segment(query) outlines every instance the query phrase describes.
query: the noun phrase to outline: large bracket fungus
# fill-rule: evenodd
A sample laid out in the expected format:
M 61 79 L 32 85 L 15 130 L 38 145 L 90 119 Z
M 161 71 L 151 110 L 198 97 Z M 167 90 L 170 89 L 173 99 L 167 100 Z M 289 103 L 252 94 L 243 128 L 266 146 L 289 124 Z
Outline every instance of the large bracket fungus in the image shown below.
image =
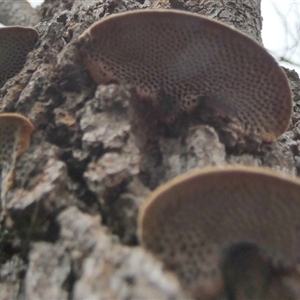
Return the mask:
M 13 186 L 14 180 L 14 170 L 18 157 L 25 151 L 29 148 L 30 142 L 30 136 L 34 129 L 33 125 L 27 118 L 20 114 L 16 113 L 2 113 L 0 116 L 0 145 L 1 175 L 1 199 L 2 213 L 5 213 L 6 209 L 6 195 L 9 189 Z
M 282 261 L 290 266 L 299 261 L 300 233 L 300 181 L 291 176 L 260 168 L 231 166 L 221 168 L 217 167 L 194 171 L 177 177 L 154 191 L 141 209 L 138 222 L 138 234 L 143 246 L 162 260 L 168 268 L 176 272 L 184 285 L 199 294 L 202 289 L 209 293 L 207 278 L 212 281 L 216 291 L 224 285 L 220 269 L 221 262 L 220 249 L 225 249 L 234 245 L 231 252 L 240 249 L 249 244 L 257 245 L 261 249 L 266 249 L 272 259 Z M 237 259 L 236 251 L 229 259 L 229 264 L 226 268 L 234 267 L 232 258 Z M 255 256 L 263 260 L 264 254 L 260 257 L 255 248 L 249 248 Z M 248 274 L 245 268 L 241 273 Z M 255 267 L 251 262 L 250 266 Z
M 34 47 L 36 43 L 38 38 L 38 34 L 36 30 L 32 28 L 28 27 L 14 26 L 6 27 L 0 28 L 0 54 L 1 52 L 0 61 L 0 87 L 2 87 L 7 80 L 17 74 L 23 67 L 25 63 L 28 54 Z
M 168 120 L 173 119 L 182 111 L 191 112 L 205 96 L 210 103 L 224 114 L 236 120 L 242 128 L 244 134 L 256 135 L 267 141 L 273 141 L 285 132 L 289 124 L 292 110 L 291 93 L 287 79 L 283 71 L 271 55 L 253 39 L 238 31 L 220 22 L 196 14 L 173 10 L 141 10 L 122 13 L 105 18 L 94 24 L 79 37 L 79 45 L 84 63 L 95 83 L 104 84 L 115 82 L 122 84 L 129 84 L 135 87 L 139 95 L 150 99 Z

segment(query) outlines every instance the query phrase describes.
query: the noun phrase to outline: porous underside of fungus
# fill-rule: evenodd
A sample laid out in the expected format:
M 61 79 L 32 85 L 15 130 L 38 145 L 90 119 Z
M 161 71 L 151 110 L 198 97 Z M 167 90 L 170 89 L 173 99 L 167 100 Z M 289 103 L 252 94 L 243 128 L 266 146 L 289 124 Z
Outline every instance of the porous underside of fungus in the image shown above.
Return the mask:
M 138 235 L 143 245 L 150 251 L 158 256 L 170 268 L 176 271 L 184 284 L 191 286 L 202 276 L 215 272 L 218 261 L 218 255 L 214 247 L 226 247 L 241 241 L 254 243 L 265 249 L 269 249 L 287 262 L 294 262 L 299 258 L 300 234 L 300 183 L 295 179 L 286 175 L 262 169 L 247 167 L 229 167 L 225 168 L 214 168 L 191 172 L 176 178 L 154 191 L 140 211 L 138 223 Z
M 228 299 L 261 299 L 270 300 L 299 299 L 300 293 L 299 287 L 300 272 L 298 272 L 294 265 L 286 265 L 285 261 L 275 260 L 267 251 L 252 243 L 241 243 L 232 245 L 223 252 L 223 260 L 221 264 L 223 279 L 224 277 L 224 289 Z
M 14 170 L 17 159 L 23 152 L 27 150 L 30 144 L 30 136 L 34 128 L 33 124 L 25 117 L 23 115 L 15 113 L 2 113 L 0 116 L 0 156 L 2 172 L 1 173 L 2 180 L 1 187 L 1 193 L 2 209 L 6 208 L 5 207 L 6 195 L 9 189 L 12 187 L 14 178 Z
M 283 71 L 272 57 L 263 47 L 246 35 L 223 24 L 205 17 L 190 13 L 172 10 L 143 10 L 118 14 L 106 18 L 93 25 L 79 37 L 79 45 L 83 61 L 93 80 L 98 84 L 104 84 L 115 82 L 122 84 L 130 84 L 135 87 L 140 95 L 153 101 L 154 106 L 158 108 L 167 119 L 174 119 L 181 111 L 188 112 L 192 111 L 199 103 L 204 98 L 222 112 L 236 120 L 243 129 L 245 134 L 252 134 L 260 136 L 263 140 L 273 141 L 287 129 L 290 120 L 292 108 L 291 93 L 287 79 Z
M 28 54 L 34 47 L 38 38 L 38 34 L 36 30 L 32 28 L 28 27 L 13 26 L 11 27 L 6 27 L 0 28 L 0 50 L 1 54 L 0 59 L 0 87 L 2 87 L 7 80 L 17 74 L 21 70 L 24 65 L 26 58 Z

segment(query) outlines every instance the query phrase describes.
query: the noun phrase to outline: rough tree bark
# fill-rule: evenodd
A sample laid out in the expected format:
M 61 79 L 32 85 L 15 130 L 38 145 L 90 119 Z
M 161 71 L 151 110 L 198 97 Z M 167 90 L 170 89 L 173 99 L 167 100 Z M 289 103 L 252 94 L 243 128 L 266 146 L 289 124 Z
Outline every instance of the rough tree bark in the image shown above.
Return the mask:
M 17 25 L 22 26 L 32 26 L 38 23 L 39 21 L 39 16 L 35 9 L 32 8 L 30 4 L 26 0 L 10 1 L 5 0 L 1 0 L 0 3 L 0 23 L 1 23 L 7 26 Z
M 175 176 L 194 168 L 225 164 L 239 164 L 269 167 L 293 174 L 297 173 L 300 166 L 298 132 L 300 101 L 300 80 L 295 72 L 286 70 L 292 87 L 295 104 L 293 120 L 289 130 L 278 142 L 269 144 L 244 144 L 236 141 L 234 133 L 225 133 L 207 124 L 196 124 L 186 129 L 185 136 L 177 135 L 169 136 L 158 133 L 151 145 L 147 143 L 147 137 L 138 131 L 130 113 L 130 101 L 133 96 L 126 87 L 114 85 L 96 87 L 82 66 L 75 43 L 78 36 L 93 23 L 101 18 L 118 12 L 149 7 L 161 7 L 182 9 L 204 14 L 223 21 L 249 34 L 261 43 L 261 32 L 260 0 L 186 0 L 149 0 L 144 2 L 132 0 L 64 0 L 46 0 L 39 10 L 41 22 L 34 27 L 39 31 L 40 39 L 34 51 L 29 54 L 26 64 L 21 72 L 5 84 L 1 90 L 1 111 L 17 111 L 29 117 L 36 127 L 30 149 L 21 156 L 17 164 L 15 186 L 9 193 L 7 207 L 12 219 L 0 228 L 0 299 L 183 299 L 184 295 L 176 278 L 164 271 L 161 264 L 139 246 L 136 236 L 136 215 L 141 204 L 153 188 Z

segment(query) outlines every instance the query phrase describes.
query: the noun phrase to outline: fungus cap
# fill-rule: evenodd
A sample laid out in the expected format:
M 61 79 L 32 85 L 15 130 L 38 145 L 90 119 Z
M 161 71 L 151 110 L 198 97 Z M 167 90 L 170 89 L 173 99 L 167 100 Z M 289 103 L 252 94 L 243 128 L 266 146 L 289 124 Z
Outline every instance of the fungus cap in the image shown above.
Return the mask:
M 29 148 L 30 142 L 30 136 L 34 129 L 33 124 L 24 116 L 20 114 L 16 113 L 0 113 L 0 162 L 2 169 L 2 175 L 1 198 L 3 211 L 5 209 L 6 195 L 9 189 L 12 187 L 14 178 L 14 170 L 17 159 L 20 155 Z
M 11 149 L 6 148 L 6 151 L 4 151 L 6 145 L 12 144 L 16 145 L 14 149 L 16 153 L 17 157 L 23 152 L 27 150 L 30 144 L 30 136 L 34 129 L 34 125 L 24 116 L 20 114 L 16 113 L 0 113 L 0 131 L 1 157 L 3 154 L 7 155 L 12 155 Z
M 112 82 L 131 84 L 136 87 L 140 94 L 153 100 L 161 111 L 172 117 L 182 111 L 188 112 L 193 110 L 203 97 L 208 97 L 208 102 L 235 119 L 240 123 L 246 134 L 254 134 L 267 141 L 272 141 L 284 133 L 290 122 L 292 107 L 291 93 L 286 76 L 275 60 L 266 50 L 250 37 L 220 22 L 196 14 L 173 10 L 140 10 L 112 15 L 94 24 L 79 37 L 79 45 L 83 61 L 93 80 L 98 84 L 104 84 Z
M 17 74 L 22 68 L 26 60 L 28 54 L 34 47 L 38 38 L 38 34 L 36 30 L 32 28 L 28 27 L 14 26 L 9 27 L 4 27 L 0 28 L 0 50 L 1 54 L 0 59 L 0 87 L 2 87 L 7 80 Z
M 254 243 L 265 249 L 269 249 L 287 262 L 293 263 L 299 259 L 300 237 L 300 181 L 291 176 L 265 169 L 249 167 L 232 167 L 210 168 L 191 172 L 178 177 L 160 187 L 152 193 L 143 206 L 140 211 L 138 222 L 138 236 L 144 247 L 159 257 L 167 266 L 176 271 L 183 283 L 189 286 L 195 283 L 196 279 L 202 276 L 203 266 L 209 259 L 205 258 L 207 252 L 210 256 L 210 262 L 215 269 L 219 265 L 217 249 L 214 255 L 212 249 L 226 247 L 241 242 Z

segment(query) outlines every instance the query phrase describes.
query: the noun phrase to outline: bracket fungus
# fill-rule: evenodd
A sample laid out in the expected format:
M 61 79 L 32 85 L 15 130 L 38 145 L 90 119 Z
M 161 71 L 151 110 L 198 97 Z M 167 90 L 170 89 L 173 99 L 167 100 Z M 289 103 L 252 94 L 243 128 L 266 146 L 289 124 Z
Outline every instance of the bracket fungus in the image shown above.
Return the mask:
M 2 170 L 1 175 L 1 196 L 2 214 L 5 214 L 6 210 L 6 195 L 9 189 L 13 186 L 14 180 L 14 170 L 18 157 L 25 151 L 29 148 L 30 142 L 30 136 L 34 129 L 33 125 L 27 118 L 20 114 L 16 113 L 1 113 L 0 116 L 0 162 Z
M 17 74 L 21 70 L 25 63 L 28 54 L 34 47 L 36 43 L 38 38 L 38 34 L 36 30 L 32 28 L 28 27 L 14 26 L 6 27 L 0 28 L 0 50 L 1 54 L 0 59 L 0 87 L 2 87 L 7 80 Z
M 260 168 L 231 166 L 221 168 L 217 167 L 194 171 L 180 176 L 163 185 L 152 193 L 140 211 L 138 222 L 138 236 L 143 246 L 163 261 L 168 268 L 176 272 L 185 287 L 192 290 L 199 295 L 200 291 L 205 294 L 221 289 L 224 284 L 221 266 L 222 256 L 220 251 L 234 245 L 253 243 L 262 249 L 266 249 L 272 259 L 283 261 L 289 266 L 299 261 L 300 233 L 300 181 L 293 177 L 270 170 Z
M 106 84 L 114 82 L 133 85 L 142 98 L 149 98 L 167 120 L 173 120 L 181 112 L 191 112 L 204 99 L 210 105 L 238 122 L 244 134 L 256 135 L 267 141 L 273 141 L 286 131 L 290 121 L 292 109 L 291 93 L 286 75 L 282 69 L 275 60 L 264 48 L 251 38 L 240 32 L 220 22 L 196 14 L 173 10 L 142 10 L 122 13 L 110 16 L 99 21 L 86 30 L 79 38 L 78 42 L 84 65 L 88 70 L 93 80 L 98 84 Z

